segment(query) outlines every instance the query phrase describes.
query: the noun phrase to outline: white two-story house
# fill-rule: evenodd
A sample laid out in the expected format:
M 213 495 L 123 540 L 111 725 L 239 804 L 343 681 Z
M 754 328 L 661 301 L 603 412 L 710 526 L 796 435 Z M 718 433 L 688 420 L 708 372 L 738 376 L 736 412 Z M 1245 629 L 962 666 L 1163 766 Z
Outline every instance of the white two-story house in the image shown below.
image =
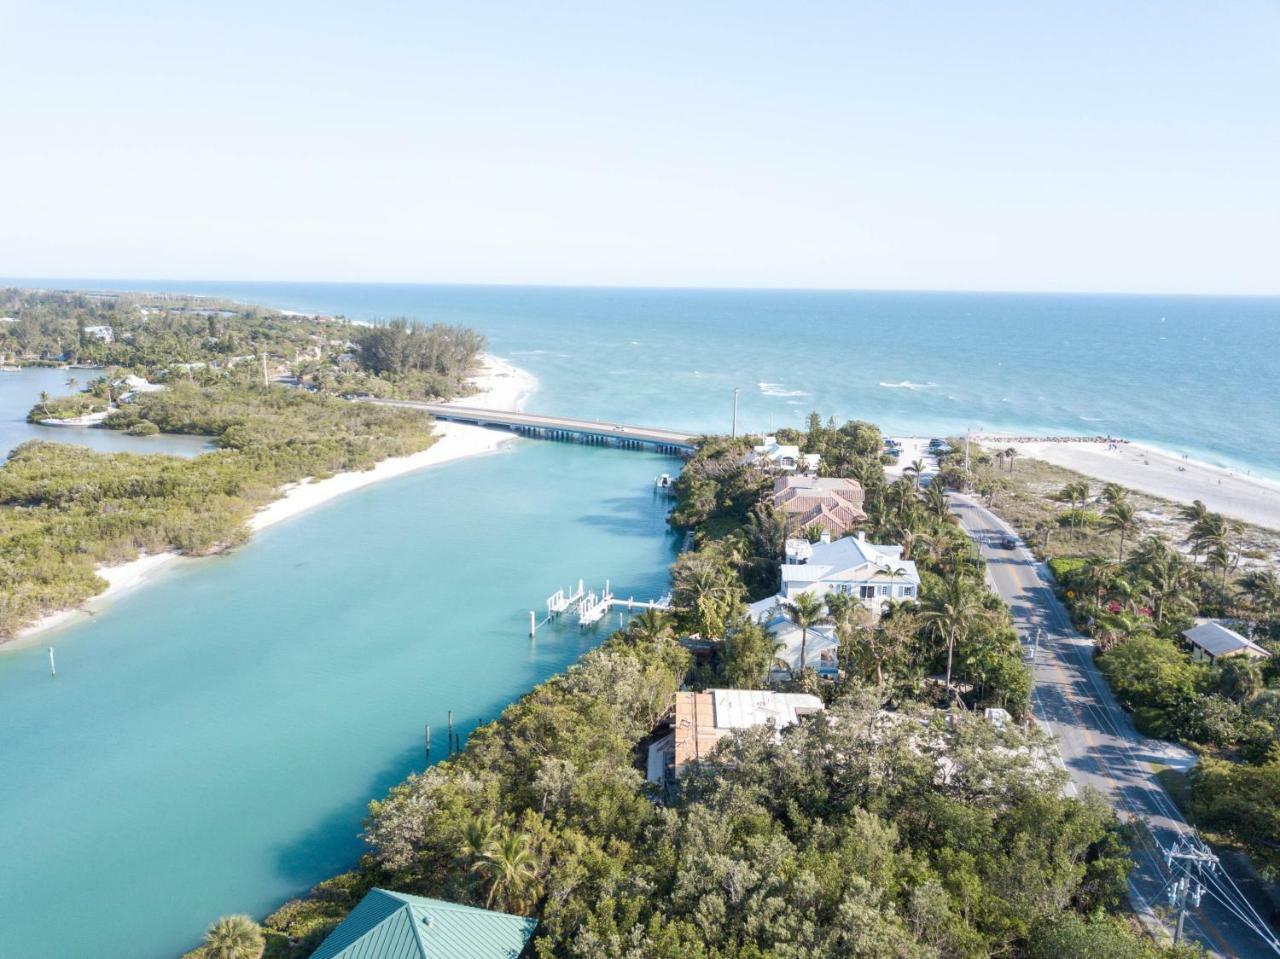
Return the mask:
M 832 541 L 825 535 L 818 544 L 799 539 L 788 540 L 786 544 L 786 561 L 781 567 L 781 598 L 790 599 L 801 593 L 809 593 L 820 597 L 834 593 L 855 596 L 873 613 L 880 614 L 888 602 L 919 599 L 920 575 L 913 561 L 903 559 L 901 546 L 871 544 L 860 534 Z

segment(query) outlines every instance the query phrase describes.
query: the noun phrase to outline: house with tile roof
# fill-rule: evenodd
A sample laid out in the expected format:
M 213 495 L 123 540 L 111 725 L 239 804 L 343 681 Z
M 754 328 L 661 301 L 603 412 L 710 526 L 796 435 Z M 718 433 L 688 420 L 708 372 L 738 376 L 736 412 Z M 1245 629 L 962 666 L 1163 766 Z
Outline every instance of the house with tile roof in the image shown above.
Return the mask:
M 806 531 L 814 529 L 826 531 L 833 538 L 839 538 L 867 519 L 863 511 L 864 491 L 856 480 L 844 478 L 787 475 L 779 477 L 775 482 L 771 500 L 773 505 L 788 515 L 793 529 Z
M 1190 629 L 1183 631 L 1182 635 L 1191 646 L 1193 660 L 1212 663 L 1220 659 L 1235 656 L 1259 659 L 1268 659 L 1272 654 L 1262 646 L 1215 620 L 1206 620 Z
M 311 959 L 518 959 L 524 955 L 537 924 L 537 919 L 518 916 L 375 888 L 370 891 L 340 925 L 336 927 L 312 954 Z
M 806 540 L 788 539 L 785 548 L 786 560 L 781 567 L 781 598 L 791 599 L 803 592 L 821 597 L 834 593 L 850 595 L 860 600 L 867 609 L 878 615 L 889 601 L 915 600 L 919 597 L 920 576 L 914 562 L 902 559 L 902 546 L 872 544 L 861 533 L 832 541 L 810 543 Z

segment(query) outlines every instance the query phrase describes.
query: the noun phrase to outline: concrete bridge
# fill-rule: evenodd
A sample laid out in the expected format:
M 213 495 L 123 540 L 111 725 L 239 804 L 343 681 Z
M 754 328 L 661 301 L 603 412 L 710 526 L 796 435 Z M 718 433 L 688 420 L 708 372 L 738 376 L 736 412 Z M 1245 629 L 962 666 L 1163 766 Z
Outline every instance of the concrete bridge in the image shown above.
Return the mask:
M 507 429 L 525 436 L 654 451 L 669 455 L 686 456 L 694 451 L 695 434 L 665 429 L 544 415 L 532 413 L 475 408 L 451 404 L 399 400 L 377 399 L 368 401 L 376 404 L 420 409 L 441 420 Z

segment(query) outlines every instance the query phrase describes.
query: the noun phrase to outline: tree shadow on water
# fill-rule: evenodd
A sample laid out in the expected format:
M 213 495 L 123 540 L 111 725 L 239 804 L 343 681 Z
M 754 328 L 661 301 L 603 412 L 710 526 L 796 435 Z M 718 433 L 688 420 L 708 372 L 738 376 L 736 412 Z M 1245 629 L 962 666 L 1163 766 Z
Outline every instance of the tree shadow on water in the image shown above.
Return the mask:
M 604 500 L 602 505 L 611 512 L 585 515 L 579 518 L 578 522 L 621 535 L 636 536 L 651 536 L 660 534 L 669 529 L 665 521 L 668 504 L 665 499 L 648 492 L 629 496 L 615 497 Z
M 360 838 L 370 801 L 383 798 L 391 788 L 401 782 L 412 772 L 421 772 L 425 766 L 423 746 L 417 745 L 403 750 L 371 777 L 367 787 L 359 792 L 361 797 L 339 805 L 300 834 L 279 846 L 276 851 L 276 864 L 279 875 L 292 886 L 291 896 L 302 895 L 318 882 L 356 866 L 358 858 L 368 849 Z M 438 761 L 445 756 L 442 742 L 433 749 L 433 760 Z M 342 770 L 335 770 L 334 775 L 342 775 Z

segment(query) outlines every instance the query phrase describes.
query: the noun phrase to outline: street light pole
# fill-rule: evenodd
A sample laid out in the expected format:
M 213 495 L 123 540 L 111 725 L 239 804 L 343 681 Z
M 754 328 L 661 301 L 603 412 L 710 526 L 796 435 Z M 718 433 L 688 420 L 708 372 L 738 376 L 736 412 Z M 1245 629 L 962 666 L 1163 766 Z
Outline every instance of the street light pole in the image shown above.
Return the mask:
M 735 387 L 734 390 L 733 415 L 732 424 L 731 438 L 736 438 L 736 429 L 738 414 L 738 403 L 740 388 Z

